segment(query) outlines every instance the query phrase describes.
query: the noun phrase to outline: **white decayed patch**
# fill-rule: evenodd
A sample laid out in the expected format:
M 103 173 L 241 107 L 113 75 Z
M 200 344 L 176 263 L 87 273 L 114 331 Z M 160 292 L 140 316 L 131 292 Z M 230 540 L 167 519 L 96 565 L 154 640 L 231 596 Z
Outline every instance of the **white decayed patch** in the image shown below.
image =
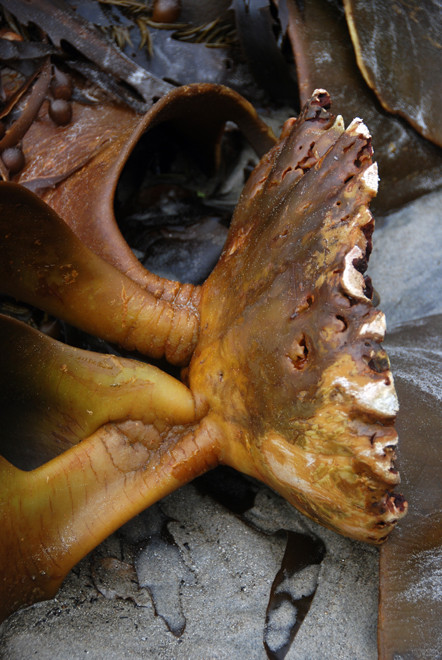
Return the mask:
M 370 133 L 367 127 L 363 122 L 361 118 L 357 117 L 352 120 L 352 121 L 348 127 L 347 132 L 355 132 L 369 140 L 371 137 Z
M 382 341 L 384 339 L 386 330 L 386 321 L 385 316 L 382 312 L 378 312 L 378 313 L 370 322 L 364 323 L 361 327 L 358 334 L 362 337 L 366 337 L 374 339 L 378 341 Z
M 392 377 L 391 372 L 386 372 L 385 376 L 390 380 L 388 385 L 385 380 L 378 380 L 374 382 L 370 382 L 363 386 L 359 386 L 344 377 L 338 377 L 332 383 L 339 386 L 348 394 L 358 402 L 362 409 L 372 412 L 376 412 L 385 416 L 392 416 L 396 415 L 399 409 L 399 404 Z
M 366 188 L 375 193 L 377 193 L 378 189 L 379 180 L 377 163 L 374 163 L 368 167 L 365 171 L 362 177 L 362 180 L 366 187 Z
M 356 269 L 353 264 L 354 261 L 364 256 L 359 246 L 355 246 L 345 257 L 345 266 L 342 278 L 342 285 L 345 291 L 351 296 L 357 299 L 368 300 L 364 293 L 365 283 L 363 275 L 358 271 Z

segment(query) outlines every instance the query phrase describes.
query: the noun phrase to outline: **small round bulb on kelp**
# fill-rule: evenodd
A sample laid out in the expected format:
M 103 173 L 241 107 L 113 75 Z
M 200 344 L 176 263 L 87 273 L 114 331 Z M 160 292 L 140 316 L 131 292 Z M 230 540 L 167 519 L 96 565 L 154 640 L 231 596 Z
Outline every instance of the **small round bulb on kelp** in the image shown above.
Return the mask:
M 176 22 L 179 18 L 181 10 L 181 4 L 180 0 L 156 0 L 153 6 L 152 21 L 160 23 L 172 23 Z
M 54 100 L 50 102 L 49 111 L 49 115 L 54 122 L 58 125 L 63 126 L 69 124 L 72 118 L 72 109 L 71 104 L 67 101 L 61 98 Z
M 4 164 L 8 169 L 11 174 L 15 174 L 20 171 L 24 167 L 25 163 L 25 158 L 23 152 L 21 148 L 17 146 L 5 149 L 1 155 Z

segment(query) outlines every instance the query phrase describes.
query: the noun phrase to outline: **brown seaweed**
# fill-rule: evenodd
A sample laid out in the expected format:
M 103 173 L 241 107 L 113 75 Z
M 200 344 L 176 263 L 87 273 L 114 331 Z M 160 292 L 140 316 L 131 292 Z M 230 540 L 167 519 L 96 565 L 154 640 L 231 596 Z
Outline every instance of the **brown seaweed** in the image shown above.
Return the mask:
M 440 6 L 435 2 L 418 3 L 414 1 L 385 3 L 380 0 L 368 3 L 356 0 L 344 0 L 345 11 L 358 64 L 365 80 L 385 109 L 406 119 L 420 134 L 442 147 L 442 130 L 439 118 L 440 92 L 442 84 L 442 45 L 440 41 Z
M 434 315 L 408 323 L 388 335 L 388 347 L 395 372 L 395 381 L 402 408 L 397 420 L 397 429 L 401 439 L 400 462 L 402 479 L 401 488 L 410 503 L 409 514 L 382 548 L 380 558 L 380 595 L 378 641 L 380 660 L 392 660 L 397 657 L 424 658 L 438 657 L 442 643 L 440 602 L 441 594 L 440 574 L 442 567 L 442 507 L 440 445 L 442 427 L 440 414 L 442 393 L 440 380 L 442 362 L 439 349 L 442 315 Z
M 372 207 L 379 213 L 385 213 L 442 184 L 442 157 L 440 149 L 423 138 L 406 122 L 388 113 L 381 107 L 373 92 L 369 89 L 358 68 L 344 13 L 334 0 L 311 0 L 303 5 L 303 9 L 293 0 L 287 0 L 289 15 L 288 31 L 295 58 L 301 102 L 305 103 L 313 88 L 325 86 L 347 122 L 356 116 L 362 117 L 370 128 L 380 174 L 383 184 Z M 403 89 L 397 87 L 396 93 L 399 97 Z M 382 32 L 382 39 L 387 39 Z
M 10 381 L 18 394 L 34 373 L 36 398 L 23 420 L 25 454 L 33 459 L 46 441 L 53 460 L 26 471 L 2 457 L 0 565 L 13 555 L 17 560 L 2 582 L 2 617 L 23 605 L 54 595 L 69 568 L 123 522 L 183 484 L 219 464 L 231 466 L 270 485 L 311 518 L 345 535 L 375 544 L 382 543 L 408 508 L 403 498 L 392 491 L 400 479 L 393 463 L 397 435 L 394 429 L 397 400 L 386 354 L 380 345 L 386 329 L 383 314 L 373 308 L 371 280 L 364 275 L 371 248 L 373 219 L 367 207 L 377 191 L 378 178 L 367 127 L 357 118 L 345 129 L 342 118 L 330 113 L 330 99 L 326 91 L 317 89 L 298 118 L 286 121 L 279 141 L 263 158 L 250 177 L 239 201 L 220 260 L 201 288 L 183 284 L 173 302 L 151 293 L 91 250 L 48 205 L 18 184 L 1 183 L 1 285 L 3 292 L 36 305 L 99 336 L 153 356 L 165 355 L 173 363 L 188 364 L 179 383 L 144 365 L 70 349 L 10 321 L 3 320 L 10 358 L 5 360 L 4 390 Z M 13 459 L 14 434 L 8 434 L 2 442 L 5 454 Z M 13 407 L 2 412 L 11 427 Z M 25 404 L 17 395 L 16 410 L 20 412 Z

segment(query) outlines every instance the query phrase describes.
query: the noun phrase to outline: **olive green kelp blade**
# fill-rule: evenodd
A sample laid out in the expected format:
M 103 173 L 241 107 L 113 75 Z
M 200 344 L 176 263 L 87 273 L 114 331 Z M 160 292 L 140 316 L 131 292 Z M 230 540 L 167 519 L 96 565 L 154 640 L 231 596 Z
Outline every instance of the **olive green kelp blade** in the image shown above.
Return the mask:
M 92 352 L 65 345 L 14 319 L 0 315 L 0 421 L 2 429 L 0 440 L 0 453 L 15 465 L 23 469 L 32 469 L 59 454 L 89 435 L 108 422 L 128 419 L 139 420 L 147 424 L 156 422 L 159 426 L 190 423 L 194 418 L 194 402 L 190 392 L 183 384 L 155 367 L 137 361 Z

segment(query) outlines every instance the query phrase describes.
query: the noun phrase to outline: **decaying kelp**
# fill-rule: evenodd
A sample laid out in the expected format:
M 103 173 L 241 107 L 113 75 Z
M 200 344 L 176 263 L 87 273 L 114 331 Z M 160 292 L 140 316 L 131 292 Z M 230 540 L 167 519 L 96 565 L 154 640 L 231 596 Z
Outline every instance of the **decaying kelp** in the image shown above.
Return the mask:
M 287 121 L 280 141 L 255 170 L 245 188 L 237 208 L 225 249 L 215 270 L 203 287 L 201 310 L 201 334 L 190 365 L 190 388 L 208 406 L 215 436 L 228 436 L 227 462 L 266 481 L 309 516 L 357 539 L 381 542 L 403 511 L 402 501 L 384 492 L 399 481 L 391 462 L 396 436 L 391 424 L 398 408 L 387 357 L 378 345 L 384 333 L 384 316 L 371 307 L 371 283 L 363 274 L 371 248 L 373 218 L 366 207 L 377 188 L 377 170 L 371 159 L 370 135 L 361 120 L 354 120 L 345 132 L 342 119 L 330 115 L 328 94 L 318 90 L 296 122 Z
M 17 559 L 2 580 L 2 614 L 55 593 L 67 571 L 92 548 L 132 515 L 218 463 L 230 465 L 269 484 L 313 519 L 354 538 L 380 544 L 406 510 L 404 499 L 391 493 L 399 477 L 392 464 L 397 437 L 393 425 L 398 406 L 388 360 L 380 345 L 386 328 L 382 313 L 372 308 L 370 280 L 364 274 L 370 252 L 373 220 L 367 206 L 377 190 L 378 178 L 367 127 L 357 118 L 345 131 L 342 119 L 331 114 L 328 93 L 317 89 L 297 120 L 287 120 L 279 142 L 265 155 L 247 183 L 234 216 L 226 245 L 216 268 L 201 288 L 189 285 L 167 304 L 90 250 L 46 204 L 20 186 L 0 184 L 1 238 L 0 280 L 4 292 L 49 311 L 93 333 L 149 355 L 180 355 L 179 364 L 191 359 L 180 383 L 145 365 L 68 348 L 4 318 L 2 324 L 9 343 L 1 373 L 9 390 L 33 378 L 37 397 L 24 437 L 32 445 L 31 428 L 40 434 L 38 442 L 51 444 L 47 453 L 63 453 L 27 473 L 2 458 L 2 527 L 0 565 L 13 556 Z M 15 372 L 13 361 L 17 340 L 29 356 Z M 16 419 L 27 404 L 18 402 L 4 412 Z M 9 437 L 1 444 L 8 455 Z

